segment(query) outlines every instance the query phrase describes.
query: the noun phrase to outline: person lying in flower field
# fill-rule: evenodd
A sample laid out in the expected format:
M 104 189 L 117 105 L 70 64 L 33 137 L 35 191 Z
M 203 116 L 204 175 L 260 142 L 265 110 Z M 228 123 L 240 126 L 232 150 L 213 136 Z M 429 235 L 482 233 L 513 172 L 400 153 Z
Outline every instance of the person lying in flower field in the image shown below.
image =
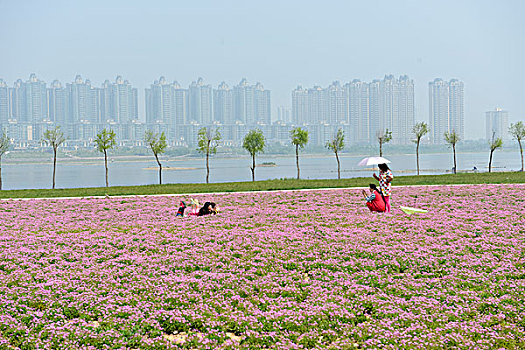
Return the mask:
M 215 202 L 206 202 L 201 208 L 197 210 L 198 200 L 194 200 L 192 197 L 191 201 L 192 205 L 192 210 L 189 215 L 198 216 L 215 215 L 219 212 L 218 207 Z M 185 202 L 181 200 L 179 204 L 179 208 L 177 212 L 176 216 L 185 217 L 186 215 L 186 209 L 187 207 Z

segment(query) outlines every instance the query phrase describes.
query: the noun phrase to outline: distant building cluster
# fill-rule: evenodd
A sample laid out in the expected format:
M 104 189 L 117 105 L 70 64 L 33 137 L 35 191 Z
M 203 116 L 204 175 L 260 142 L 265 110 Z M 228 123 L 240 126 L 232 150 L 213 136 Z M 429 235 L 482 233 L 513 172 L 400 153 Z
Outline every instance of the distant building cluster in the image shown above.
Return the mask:
M 412 129 L 415 122 L 414 99 L 414 82 L 406 76 L 396 78 L 391 75 L 386 75 L 383 80 L 375 80 L 369 83 L 355 80 L 342 86 L 336 81 L 326 88 L 316 86 L 309 88 L 297 87 L 292 93 L 292 123 L 299 125 L 312 126 L 321 124 L 323 125 L 340 126 L 348 129 L 347 139 L 350 143 L 359 144 L 375 143 L 377 135 L 388 130 L 392 132 L 392 143 L 401 144 L 406 144 L 410 142 Z
M 308 88 L 298 86 L 292 93 L 291 109 L 280 105 L 276 110 L 278 114 L 272 123 L 271 93 L 260 83 L 250 84 L 245 78 L 232 88 L 222 81 L 215 89 L 200 78 L 190 84 L 187 88 L 161 77 L 145 89 L 145 117 L 139 117 L 137 89 L 119 75 L 113 82 L 106 80 L 99 88 L 78 75 L 73 82 L 64 85 L 55 80 L 49 86 L 32 73 L 27 81 L 17 80 L 11 88 L 0 78 L 0 126 L 18 146 L 23 147 L 39 144 L 44 131 L 59 124 L 67 136 L 69 145 L 90 146 L 97 133 L 104 128 L 111 128 L 116 132 L 121 145 L 141 145 L 145 130 L 165 132 L 171 145 L 194 147 L 197 142 L 197 131 L 204 126 L 217 126 L 220 130 L 223 142 L 228 145 L 240 145 L 245 134 L 256 127 L 261 129 L 269 142 L 290 143 L 289 130 L 296 125 L 309 129 L 311 145 L 324 145 L 340 127 L 344 130 L 347 144 L 375 144 L 380 133 L 392 131 L 392 144 L 409 144 L 413 138 L 412 131 L 415 121 L 414 81 L 405 75 L 398 77 L 387 75 L 381 80 L 366 82 L 355 80 L 342 85 L 337 81 L 326 87 L 315 86 Z M 429 83 L 429 142 L 442 145 L 444 132 L 455 131 L 464 139 L 464 83 L 455 79 L 448 81 L 436 79 Z M 508 124 L 508 112 L 497 110 L 487 113 L 487 134 L 506 135 Z
M 28 81 L 17 80 L 10 89 L 4 81 L 0 79 L 0 126 L 7 131 L 9 136 L 23 147 L 40 142 L 43 132 L 54 125 L 62 126 L 69 140 L 91 141 L 99 130 L 107 126 L 129 126 L 138 121 L 137 89 L 132 87 L 128 81 L 119 76 L 112 82 L 106 80 L 101 87 L 94 87 L 89 80 L 83 80 L 81 76 L 77 75 L 74 81 L 63 86 L 60 82 L 54 80 L 48 88 L 45 82 L 38 79 L 35 74 L 31 74 Z M 126 138 L 131 139 L 135 136 L 130 127 L 121 127 Z
M 271 124 L 271 107 L 270 90 L 265 90 L 261 82 L 250 86 L 245 78 L 232 89 L 223 81 L 216 90 L 210 85 L 205 85 L 202 78 L 195 81 L 186 89 L 182 88 L 178 82 L 168 83 L 163 76 L 152 84 L 150 88 L 146 88 L 146 124 L 163 123 L 171 125 L 198 124 L 204 125 L 219 124 L 224 125 L 237 124 L 258 125 Z
M 141 143 L 146 129 L 165 133 L 172 144 L 184 146 L 192 146 L 196 144 L 197 130 L 203 126 L 215 126 L 220 127 L 224 142 L 231 144 L 239 144 L 247 129 L 258 126 L 267 130 L 269 136 L 277 133 L 270 129 L 271 124 L 271 102 L 270 91 L 265 89 L 261 83 L 249 84 L 245 78 L 232 89 L 224 82 L 214 89 L 200 78 L 187 88 L 182 88 L 177 82 L 169 83 L 162 77 L 145 90 L 146 121 L 139 119 L 137 89 L 119 75 L 114 82 L 106 81 L 99 87 L 94 87 L 89 80 L 83 80 L 81 76 L 77 76 L 74 81 L 63 86 L 60 82 L 54 80 L 49 87 L 33 73 L 27 81 L 17 80 L 11 88 L 0 79 L 0 125 L 17 144 L 22 147 L 39 144 L 44 130 L 60 124 L 68 138 L 68 143 L 83 146 L 90 145 L 98 132 L 104 128 L 110 128 L 116 131 L 120 144 L 136 145 Z M 283 128 L 277 124 L 276 129 Z

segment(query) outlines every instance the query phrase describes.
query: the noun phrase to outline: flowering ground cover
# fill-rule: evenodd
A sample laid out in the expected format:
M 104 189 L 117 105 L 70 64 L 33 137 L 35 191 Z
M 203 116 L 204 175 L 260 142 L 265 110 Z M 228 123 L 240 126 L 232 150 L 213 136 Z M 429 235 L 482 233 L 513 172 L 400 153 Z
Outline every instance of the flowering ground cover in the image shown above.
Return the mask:
M 393 189 L 393 215 L 370 214 L 357 189 L 321 191 L 282 192 L 196 196 L 200 201 L 215 200 L 222 208 L 219 216 L 175 218 L 180 197 L 167 197 L 7 201 L 0 201 L 0 349 L 155 349 L 178 348 L 206 349 L 263 348 L 292 349 L 306 348 L 329 349 L 378 348 L 430 349 L 434 348 L 525 349 L 525 185 L 481 185 L 468 187 L 450 186 Z M 417 194 L 417 206 L 429 210 L 426 214 L 407 216 L 397 208 L 401 205 L 413 206 Z

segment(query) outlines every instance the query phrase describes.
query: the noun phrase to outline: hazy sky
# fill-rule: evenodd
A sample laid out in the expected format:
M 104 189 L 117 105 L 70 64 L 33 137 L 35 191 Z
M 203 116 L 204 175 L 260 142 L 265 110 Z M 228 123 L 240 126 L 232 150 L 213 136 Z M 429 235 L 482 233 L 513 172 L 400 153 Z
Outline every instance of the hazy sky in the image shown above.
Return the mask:
M 355 79 L 369 81 L 390 74 L 398 75 L 407 74 L 414 80 L 416 88 L 416 119 L 428 121 L 428 82 L 437 77 L 445 79 L 456 78 L 465 82 L 466 138 L 482 138 L 485 131 L 485 112 L 497 106 L 509 111 L 511 122 L 525 119 L 525 1 L 439 0 L 385 1 L 272 1 L 152 1 L 111 0 L 59 1 L 0 0 L 0 76 L 11 85 L 18 77 L 27 80 L 32 71 L 49 84 L 55 78 L 64 83 L 72 81 L 77 73 L 90 79 L 95 86 L 121 75 L 139 89 L 139 102 L 143 111 L 144 89 L 162 74 L 169 81 L 178 80 L 184 87 L 200 76 L 215 87 L 224 80 L 232 87 L 245 77 L 252 83 L 259 81 L 272 91 L 273 110 L 279 105 L 291 106 L 291 91 L 299 84 L 309 87 L 315 84 L 325 86 L 338 79 L 343 83 Z

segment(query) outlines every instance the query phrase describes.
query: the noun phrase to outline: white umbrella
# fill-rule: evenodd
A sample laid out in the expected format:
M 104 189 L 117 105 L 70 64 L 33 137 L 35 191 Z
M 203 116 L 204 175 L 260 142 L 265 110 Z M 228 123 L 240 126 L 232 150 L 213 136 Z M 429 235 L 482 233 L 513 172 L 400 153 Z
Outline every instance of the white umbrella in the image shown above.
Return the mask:
M 382 164 L 391 163 L 388 159 L 381 157 L 369 157 L 362 159 L 358 164 L 358 166 L 366 166 Z

